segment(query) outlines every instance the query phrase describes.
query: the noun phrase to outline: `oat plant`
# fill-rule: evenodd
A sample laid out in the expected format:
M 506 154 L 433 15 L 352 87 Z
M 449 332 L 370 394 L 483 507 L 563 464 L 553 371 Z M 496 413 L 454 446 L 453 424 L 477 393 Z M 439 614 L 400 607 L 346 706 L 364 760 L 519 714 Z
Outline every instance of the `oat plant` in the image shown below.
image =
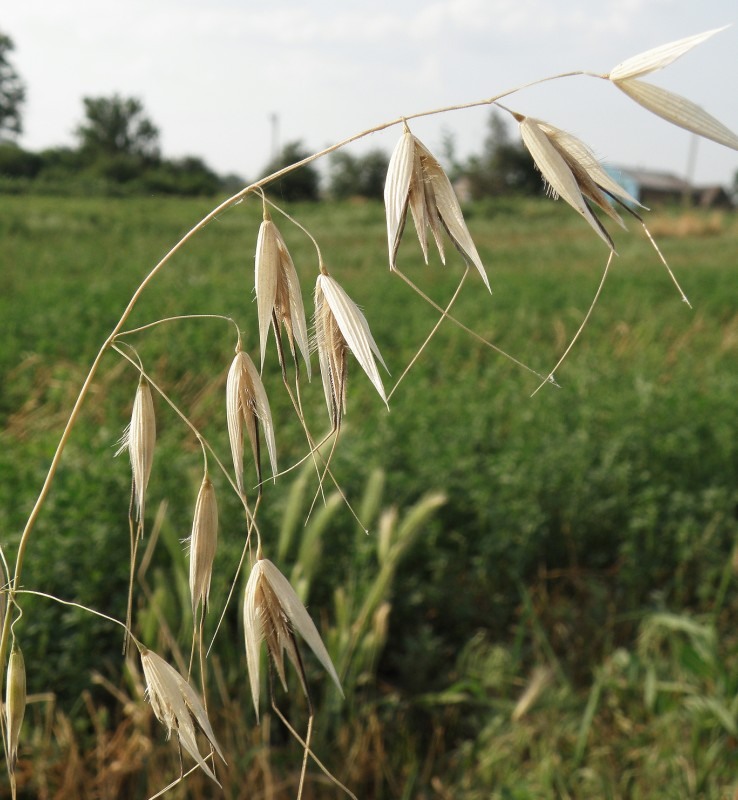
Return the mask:
M 316 658 L 341 695 L 341 674 L 351 674 L 350 659 L 369 641 L 372 625 L 381 630 L 385 591 L 402 556 L 442 497 L 430 497 L 401 522 L 391 513 L 382 517 L 378 526 L 378 575 L 357 607 L 353 626 L 333 629 L 335 665 L 315 623 L 278 561 L 283 552 L 278 533 L 259 526 L 259 508 L 270 501 L 270 482 L 278 479 L 279 419 L 273 418 L 268 395 L 281 388 L 265 385 L 261 376 L 273 333 L 283 386 L 303 431 L 316 498 L 326 497 L 326 486 L 360 521 L 331 466 L 349 403 L 351 382 L 366 377 L 386 406 L 441 324 L 453 324 L 538 377 L 541 386 L 553 384 L 560 364 L 540 374 L 470 330 L 452 314 L 453 303 L 465 286 L 476 283 L 484 303 L 493 286 L 451 183 L 439 161 L 411 130 L 415 119 L 476 107 L 492 106 L 512 116 L 551 196 L 566 201 L 605 245 L 603 279 L 581 326 L 560 359 L 566 357 L 592 312 L 617 248 L 612 226 L 624 227 L 623 216 L 642 225 L 675 285 L 680 286 L 644 224 L 645 210 L 611 177 L 586 144 L 551 121 L 537 119 L 511 106 L 519 91 L 527 86 L 584 77 L 609 84 L 668 122 L 738 151 L 738 136 L 692 102 L 643 80 L 715 34 L 713 30 L 659 47 L 623 61 L 606 74 L 579 70 L 543 78 L 474 102 L 409 114 L 356 134 L 258 180 L 226 199 L 192 227 L 144 277 L 95 357 L 61 435 L 44 482 L 20 538 L 4 587 L 0 660 L 6 700 L 2 723 L 8 778 L 15 797 L 18 760 L 25 758 L 23 739 L 26 667 L 21 651 L 24 586 L 23 566 L 36 521 L 51 489 L 62 455 L 103 362 L 112 356 L 124 359 L 130 369 L 132 408 L 120 445 L 130 458 L 132 477 L 129 548 L 131 576 L 127 620 L 121 623 L 101 610 L 87 610 L 120 626 L 139 652 L 151 711 L 186 754 L 180 771 L 154 795 L 158 796 L 198 768 L 213 781 L 213 796 L 218 796 L 218 774 L 238 759 L 220 749 L 210 719 L 206 691 L 208 662 L 202 627 L 209 612 L 222 620 L 227 608 L 211 608 L 210 586 L 220 527 L 243 533 L 241 562 L 233 565 L 233 589 L 225 605 L 239 589 L 244 641 L 242 663 L 252 694 L 255 726 L 260 721 L 262 644 L 268 653 L 269 701 L 278 710 L 280 685 L 287 687 L 287 668 L 293 669 L 307 701 L 308 719 L 288 721 L 279 711 L 278 717 L 304 750 L 296 796 L 301 798 L 309 770 L 326 771 L 311 745 L 314 718 L 306 659 Z M 248 303 L 244 303 L 244 320 L 222 319 L 224 332 L 236 331 L 228 343 L 233 359 L 219 367 L 227 376 L 221 423 L 230 444 L 230 454 L 219 453 L 156 377 L 153 364 L 145 363 L 134 343 L 155 326 L 194 324 L 208 313 L 155 320 L 134 330 L 125 327 L 142 294 L 152 291 L 154 279 L 207 224 L 248 199 L 263 205 L 263 221 L 243 253 L 254 252 L 255 319 L 248 319 Z M 342 286 L 342 252 L 324 253 L 311 233 L 269 197 L 270 185 L 288 173 L 377 132 L 394 127 L 400 132 L 385 179 L 387 245 L 388 278 L 399 277 L 420 299 L 434 306 L 440 317 L 409 364 L 393 365 L 399 378 L 393 379 L 371 331 L 371 317 Z M 155 458 L 157 415 L 181 424 L 182 433 L 201 448 L 204 466 L 188 540 L 193 649 L 187 675 L 144 645 L 132 628 L 134 579 L 150 511 L 146 501 L 149 478 L 160 466 Z M 456 250 L 463 268 L 458 287 L 444 307 L 436 303 L 399 268 L 409 212 L 425 262 L 431 261 L 428 231 L 446 268 L 452 268 L 447 242 Z M 295 226 L 315 247 L 312 336 L 305 311 L 306 294 L 280 228 Z M 325 428 L 325 420 L 309 420 L 303 409 L 303 393 L 316 390 L 310 359 L 316 354 L 328 420 L 328 434 L 315 434 Z M 241 519 L 219 520 L 216 498 L 232 491 L 242 511 Z M 193 664 L 199 664 L 200 690 L 194 688 Z M 250 339 L 259 343 L 252 357 L 243 346 Z M 329 775 L 337 787 L 353 798 L 351 790 Z

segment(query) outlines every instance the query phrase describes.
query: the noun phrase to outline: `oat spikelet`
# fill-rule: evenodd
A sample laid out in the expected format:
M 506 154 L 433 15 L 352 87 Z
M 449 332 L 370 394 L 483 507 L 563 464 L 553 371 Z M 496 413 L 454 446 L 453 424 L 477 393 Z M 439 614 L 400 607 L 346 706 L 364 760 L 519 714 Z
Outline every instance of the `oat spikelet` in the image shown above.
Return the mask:
M 190 561 L 189 582 L 193 615 L 201 601 L 203 606 L 203 611 L 207 610 L 213 565 L 216 553 L 218 533 L 218 511 L 214 487 L 206 472 L 197 496 L 190 542 Z
M 363 313 L 342 288 L 330 275 L 321 273 L 317 278 L 315 290 L 315 323 L 316 341 L 325 396 L 330 418 L 335 428 L 346 410 L 347 351 L 351 351 L 383 400 L 387 405 L 387 399 L 374 357 L 387 369 Z
M 146 693 L 156 718 L 166 726 L 168 738 L 175 731 L 183 748 L 188 752 L 208 776 L 218 783 L 214 773 L 205 761 L 199 751 L 196 739 L 196 730 L 199 729 L 206 737 L 215 751 L 225 763 L 225 759 L 217 742 L 202 701 L 192 687 L 178 672 L 159 656 L 145 648 L 140 648 L 141 661 L 146 683 Z
M 22 653 L 14 639 L 9 659 L 6 680 L 6 700 L 5 707 L 8 757 L 10 774 L 14 773 L 16 768 L 20 733 L 26 706 L 26 674 L 24 661 Z
M 590 203 L 596 205 L 608 216 L 624 228 L 623 222 L 608 200 L 608 196 L 623 204 L 641 205 L 607 174 L 591 151 L 582 141 L 570 134 L 534 118 L 517 115 L 522 139 L 554 196 L 560 196 L 580 214 L 610 248 L 614 250 L 613 240 L 600 221 L 592 212 Z
M 239 345 L 228 374 L 226 392 L 227 423 L 237 485 L 240 492 L 244 493 L 243 474 L 243 438 L 245 429 L 251 443 L 259 485 L 262 480 L 260 449 L 259 426 L 263 428 L 273 475 L 277 473 L 276 447 L 271 413 L 266 393 L 260 377 L 250 357 L 241 350 Z
M 292 354 L 296 359 L 296 345 L 299 349 L 305 362 L 309 380 L 311 373 L 310 358 L 305 313 L 298 278 L 293 262 L 283 238 L 276 225 L 266 215 L 259 229 L 255 258 L 255 285 L 259 325 L 261 366 L 263 370 L 268 333 L 271 325 L 279 342 L 279 325 L 284 326 Z
M 266 641 L 267 649 L 283 685 L 286 690 L 284 663 L 285 652 L 297 671 L 304 690 L 307 696 L 307 687 L 294 633 L 298 633 L 306 642 L 335 683 L 343 695 L 339 679 L 329 655 L 315 626 L 302 603 L 288 581 L 271 561 L 261 558 L 256 561 L 249 577 L 244 598 L 243 615 L 247 664 L 254 707 L 258 721 L 260 685 L 259 659 L 261 642 Z
M 152 394 L 148 381 L 142 376 L 139 381 L 133 405 L 131 420 L 120 440 L 120 446 L 116 455 L 128 449 L 131 463 L 137 519 L 142 521 L 144 514 L 145 497 L 152 466 L 156 439 L 156 425 Z
M 386 213 L 390 269 L 396 269 L 396 259 L 409 208 L 411 212 L 425 260 L 428 264 L 427 228 L 431 228 L 442 262 L 445 263 L 443 236 L 444 229 L 469 266 L 474 266 L 480 274 L 486 287 L 490 288 L 486 272 L 467 227 L 456 195 L 448 178 L 440 164 L 430 152 L 410 131 L 406 124 L 404 131 L 393 152 L 389 164 L 384 194 Z
M 738 150 L 738 136 L 714 117 L 689 100 L 655 85 L 639 80 L 640 76 L 662 69 L 715 34 L 726 29 L 723 27 L 692 36 L 657 47 L 630 58 L 614 67 L 607 77 L 615 86 L 649 111 L 678 126 L 730 148 Z

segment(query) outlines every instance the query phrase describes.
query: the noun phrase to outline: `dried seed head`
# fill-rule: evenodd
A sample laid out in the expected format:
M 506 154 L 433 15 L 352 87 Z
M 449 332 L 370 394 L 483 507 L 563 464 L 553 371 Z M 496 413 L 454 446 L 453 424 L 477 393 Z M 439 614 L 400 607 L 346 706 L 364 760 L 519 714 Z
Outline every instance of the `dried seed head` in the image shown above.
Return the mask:
M 614 81 L 617 87 L 635 101 L 651 112 L 673 124 L 732 149 L 738 150 L 738 136 L 721 122 L 688 99 L 647 82 L 629 79 Z
M 654 48 L 632 57 L 618 64 L 609 74 L 610 81 L 618 81 L 628 79 L 659 70 L 667 66 L 693 48 L 719 32 L 725 30 L 728 26 L 723 27 L 688 37 Z
M 193 614 L 196 612 L 198 604 L 202 601 L 203 611 L 207 609 L 214 558 L 216 554 L 218 533 L 218 512 L 214 487 L 206 472 L 197 496 L 190 542 L 190 563 L 189 582 Z
M 227 380 L 226 397 L 227 423 L 237 485 L 240 492 L 244 493 L 243 474 L 243 442 L 244 428 L 249 436 L 256 466 L 258 483 L 262 480 L 260 453 L 259 424 L 263 429 L 273 474 L 277 473 L 276 447 L 271 413 L 266 393 L 258 372 L 249 356 L 238 348 L 230 368 Z
M 268 653 L 271 657 L 282 683 L 285 687 L 284 656 L 285 652 L 297 671 L 306 694 L 307 689 L 303 667 L 298 652 L 294 632 L 299 633 L 313 651 L 342 693 L 340 682 L 329 655 L 315 626 L 299 598 L 287 580 L 271 561 L 261 558 L 256 561 L 250 574 L 245 593 L 243 615 L 247 663 L 253 700 L 257 718 L 259 717 L 259 657 L 261 642 L 266 641 Z
M 144 513 L 145 495 L 152 467 L 156 436 L 156 425 L 152 394 L 148 381 L 141 376 L 137 389 L 132 412 L 131 421 L 120 440 L 120 446 L 116 455 L 128 449 L 132 469 L 134 492 L 138 520 L 143 519 Z
M 141 648 L 141 659 L 146 685 L 146 693 L 155 715 L 166 727 L 168 736 L 175 731 L 183 748 L 189 753 L 208 776 L 218 783 L 214 774 L 201 755 L 197 745 L 195 724 L 206 737 L 215 751 L 225 763 L 224 757 L 215 737 L 202 702 L 190 685 L 178 672 L 159 656 L 145 648 Z
M 443 229 L 469 265 L 477 269 L 488 289 L 490 288 L 486 272 L 467 227 L 457 198 L 450 182 L 441 165 L 424 145 L 406 127 L 390 159 L 384 194 L 386 213 L 390 269 L 396 268 L 396 257 L 406 220 L 408 206 L 411 212 L 426 263 L 428 263 L 427 228 L 430 227 L 442 261 L 446 263 L 442 235 Z
M 725 29 L 725 27 L 695 35 L 654 48 L 630 58 L 616 66 L 607 76 L 615 86 L 648 110 L 678 126 L 731 148 L 738 150 L 738 136 L 711 115 L 689 100 L 652 84 L 638 80 L 640 76 L 659 70 L 668 65 L 715 34 Z
M 589 148 L 576 137 L 549 124 L 529 117 L 517 116 L 523 141 L 553 195 L 561 197 L 581 215 L 610 248 L 614 250 L 612 238 L 592 211 L 589 202 L 593 203 L 622 227 L 622 221 L 608 200 L 608 195 L 625 206 L 640 204 L 612 179 L 601 166 Z
M 9 658 L 6 682 L 6 702 L 5 706 L 9 769 L 11 773 L 15 771 L 20 733 L 26 706 L 26 674 L 24 660 L 20 649 L 14 640 Z
M 259 324 L 261 367 L 263 368 L 269 326 L 273 327 L 279 345 L 279 329 L 282 324 L 287 334 L 291 352 L 296 360 L 296 344 L 304 358 L 309 380 L 311 371 L 305 313 L 296 270 L 283 238 L 276 225 L 270 219 L 264 219 L 259 230 L 255 259 L 255 284 Z
M 335 428 L 345 411 L 347 363 L 346 355 L 349 348 L 386 404 L 387 400 L 376 363 L 375 356 L 386 367 L 363 314 L 338 283 L 328 274 L 319 274 L 315 289 L 315 333 L 323 386 L 330 418 Z

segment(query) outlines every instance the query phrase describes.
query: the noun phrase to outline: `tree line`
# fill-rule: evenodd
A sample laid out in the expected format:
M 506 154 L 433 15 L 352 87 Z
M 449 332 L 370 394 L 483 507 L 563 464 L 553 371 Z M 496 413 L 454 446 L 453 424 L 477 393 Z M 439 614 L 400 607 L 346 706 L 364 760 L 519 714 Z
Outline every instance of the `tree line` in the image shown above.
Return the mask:
M 76 147 L 59 146 L 33 152 L 17 144 L 23 130 L 22 110 L 26 97 L 26 87 L 12 64 L 13 40 L 0 31 L 0 191 L 24 191 L 68 193 L 213 195 L 220 191 L 241 188 L 246 182 L 240 176 L 220 176 L 199 157 L 167 158 L 161 154 L 159 129 L 149 116 L 140 99 L 118 95 L 83 98 L 83 118 L 75 130 Z M 539 194 L 542 182 L 525 147 L 512 139 L 503 117 L 492 111 L 480 152 L 460 161 L 456 156 L 453 136 L 447 135 L 445 143 L 447 169 L 467 200 L 503 194 Z M 272 185 L 276 193 L 286 201 L 359 198 L 381 199 L 389 158 L 383 150 L 375 149 L 359 156 L 343 150 L 330 156 L 324 176 L 314 165 L 306 165 Z M 310 154 L 299 140 L 287 143 L 260 173 L 269 174 Z

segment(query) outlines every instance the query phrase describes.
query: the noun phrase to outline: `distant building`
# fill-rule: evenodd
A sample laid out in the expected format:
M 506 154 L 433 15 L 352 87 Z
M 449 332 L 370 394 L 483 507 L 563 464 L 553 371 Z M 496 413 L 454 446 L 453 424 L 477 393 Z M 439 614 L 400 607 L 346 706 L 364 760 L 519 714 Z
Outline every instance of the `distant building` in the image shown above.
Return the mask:
M 734 209 L 734 204 L 728 192 L 723 186 L 717 185 L 698 187 L 672 173 L 627 167 L 608 167 L 607 171 L 624 189 L 646 207 L 689 203 L 692 207 Z

